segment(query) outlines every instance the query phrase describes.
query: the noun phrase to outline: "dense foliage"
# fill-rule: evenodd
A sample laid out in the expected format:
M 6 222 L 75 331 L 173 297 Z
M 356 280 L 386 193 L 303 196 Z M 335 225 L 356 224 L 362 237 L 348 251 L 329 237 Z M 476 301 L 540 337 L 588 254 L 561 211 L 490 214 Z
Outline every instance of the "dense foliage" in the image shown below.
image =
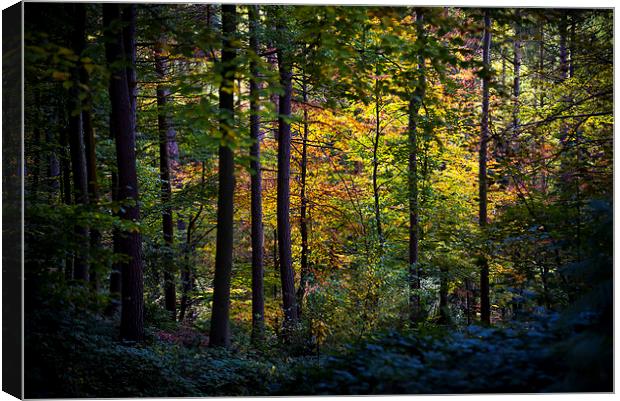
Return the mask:
M 442 8 L 181 4 L 169 5 L 25 4 L 26 281 L 26 397 L 90 397 L 612 391 L 613 241 L 613 14 L 611 10 Z

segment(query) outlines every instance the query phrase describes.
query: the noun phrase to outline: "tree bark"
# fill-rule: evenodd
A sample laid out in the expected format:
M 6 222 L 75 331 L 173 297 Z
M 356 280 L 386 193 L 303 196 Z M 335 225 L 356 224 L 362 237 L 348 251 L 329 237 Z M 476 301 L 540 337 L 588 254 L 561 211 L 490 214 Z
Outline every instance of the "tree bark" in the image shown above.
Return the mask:
M 84 139 L 89 202 L 91 204 L 95 205 L 99 202 L 97 171 L 96 142 L 94 130 L 92 122 L 92 99 L 89 93 L 82 102 L 82 122 L 84 135 Z M 90 227 L 90 246 L 91 250 L 98 250 L 101 246 L 101 232 L 96 228 Z M 92 265 L 89 270 L 90 276 L 90 283 L 96 293 L 99 290 L 100 282 L 99 272 Z M 80 83 L 86 87 L 90 87 L 90 79 L 89 74 L 85 67 L 80 69 Z
M 418 222 L 419 212 L 418 203 L 417 142 L 417 136 L 419 113 L 426 90 L 425 71 L 425 57 L 421 52 L 418 56 L 418 71 L 419 77 L 414 90 L 409 101 L 408 110 L 409 117 L 408 128 L 408 150 L 409 154 L 408 167 L 409 216 L 409 290 L 410 318 L 412 322 L 419 322 L 422 315 L 422 307 L 419 292 L 421 285 L 421 270 L 418 262 L 419 254 L 419 231 Z M 416 8 L 416 29 L 418 41 L 424 41 L 424 19 L 422 10 Z
M 483 73 L 482 104 L 481 133 L 479 147 L 479 225 L 484 234 L 487 223 L 487 146 L 489 138 L 489 98 L 490 68 L 491 22 L 489 10 L 487 9 L 484 14 L 483 58 Z M 480 304 L 481 322 L 484 324 L 490 324 L 490 305 L 489 282 L 489 273 L 488 262 L 485 255 L 482 252 L 479 259 L 480 275 Z
M 109 39 L 106 43 L 106 57 L 111 74 L 109 88 L 112 114 L 111 125 L 115 135 L 118 172 L 118 200 L 123 206 L 119 213 L 121 219 L 137 223 L 140 218 L 136 163 L 135 138 L 135 124 L 132 120 L 136 113 L 132 114 L 127 71 L 123 68 L 115 67 L 121 62 L 126 62 L 124 42 L 134 42 L 132 38 L 124 38 L 123 32 L 113 28 L 121 18 L 120 4 L 103 4 L 104 27 L 108 30 Z M 143 318 L 144 310 L 143 287 L 143 265 L 141 255 L 141 239 L 138 230 L 132 230 L 121 233 L 119 240 L 119 252 L 128 258 L 120 264 L 122 274 L 121 297 L 121 321 L 120 334 L 122 339 L 141 342 L 144 338 Z M 126 7 L 125 12 L 134 15 L 132 26 L 135 22 L 135 4 Z M 136 50 L 129 49 L 130 54 Z
M 49 201 L 51 202 L 53 198 L 55 198 L 60 187 L 59 179 L 60 177 L 60 163 L 56 151 L 52 149 L 49 153 L 47 159 L 47 176 L 49 191 Z M 45 140 L 48 145 L 54 143 L 55 139 L 53 133 L 53 131 L 48 129 L 45 134 Z
M 179 321 L 183 321 L 190 305 L 190 293 L 194 287 L 194 283 L 195 279 L 193 270 L 191 265 L 190 256 L 194 250 L 194 242 L 192 238 L 196 222 L 200 216 L 204 208 L 201 204 L 198 210 L 189 220 L 186 231 L 186 242 L 184 248 L 184 261 L 182 265 L 181 276 L 182 290 L 179 317 Z M 205 161 L 201 161 L 201 185 L 203 193 L 206 181 Z
M 539 103 L 539 107 L 544 108 L 545 90 L 543 83 L 545 78 L 544 59 L 545 55 L 544 50 L 544 43 L 545 45 L 544 36 L 544 20 L 541 20 L 540 25 L 540 29 L 539 54 L 539 60 L 538 71 L 540 83 Z
M 119 262 L 112 262 L 109 286 L 110 301 L 105 313 L 109 316 L 116 314 L 120 306 L 122 277 L 121 266 Z M 111 199 L 113 203 L 118 203 L 119 199 L 118 194 L 118 173 L 115 171 L 111 171 Z M 112 246 L 113 254 L 116 255 L 120 254 L 121 250 L 120 246 L 121 240 L 121 234 L 118 228 L 114 227 L 112 230 Z M 115 140 L 115 133 L 114 129 L 110 124 L 110 136 L 113 141 Z M 114 216 L 118 217 L 120 213 L 112 211 Z M 112 117 L 110 114 L 110 122 L 112 122 Z
M 308 100 L 307 85 L 307 79 L 304 73 L 302 80 L 302 96 L 304 105 L 303 114 L 303 128 L 302 147 L 301 170 L 300 209 L 300 224 L 301 246 L 301 256 L 300 283 L 297 300 L 298 304 L 298 315 L 301 316 L 302 312 L 302 307 L 306 294 L 309 277 L 310 273 L 308 259 L 309 251 L 308 238 L 307 193 L 306 183 L 307 175 L 307 146 L 309 130 L 307 104 Z
M 137 87 L 136 71 L 135 67 L 136 63 L 136 43 L 135 39 L 136 29 L 136 4 L 123 7 L 121 14 L 123 25 L 122 31 L 124 52 L 127 63 L 126 70 L 127 82 L 129 101 L 129 106 L 131 130 L 134 134 L 134 143 L 135 141 L 136 123 L 137 119 L 136 115 Z
M 250 151 L 251 162 L 250 167 L 252 171 L 251 184 L 251 231 L 252 253 L 252 339 L 256 342 L 261 342 L 264 331 L 264 252 L 263 247 L 264 237 L 262 203 L 262 177 L 260 155 L 261 140 L 260 129 L 260 101 L 258 77 L 260 73 L 257 61 L 253 59 L 250 63 L 250 136 L 252 140 Z M 249 5 L 250 34 L 249 41 L 250 49 L 257 58 L 259 51 L 258 33 L 259 23 L 259 5 Z
M 559 31 L 560 35 L 559 46 L 560 68 L 560 82 L 567 80 L 569 68 L 568 63 L 567 40 L 567 15 L 563 10 L 560 22 Z
M 283 306 L 285 320 L 284 324 L 285 328 L 284 332 L 298 321 L 298 313 L 294 283 L 294 275 L 292 263 L 290 215 L 290 168 L 291 146 L 291 130 L 290 126 L 292 87 L 292 66 L 289 53 L 284 46 L 278 48 L 277 54 L 280 82 L 283 92 L 279 97 L 278 136 L 278 153 L 277 192 L 277 228 L 279 255 L 280 273 L 281 277 Z M 276 28 L 281 37 L 280 43 L 284 43 L 287 28 L 282 18 L 278 18 Z
M 69 117 L 69 135 L 71 162 L 73 178 L 74 204 L 84 206 L 88 204 L 88 181 L 86 167 L 86 159 L 84 141 L 84 135 L 82 115 L 82 103 L 80 99 L 81 92 L 80 87 L 80 69 L 77 65 L 72 71 L 72 85 L 69 91 L 68 111 Z M 76 225 L 74 230 L 77 242 L 74 265 L 73 276 L 74 280 L 88 281 L 89 275 L 88 255 L 89 241 L 88 227 L 80 225 Z M 85 47 L 85 28 L 86 10 L 84 4 L 73 4 L 67 6 L 71 8 L 74 25 L 71 39 L 74 53 L 80 56 Z
M 62 200 L 65 205 L 72 205 L 71 188 L 71 161 L 69 152 L 67 151 L 68 143 L 68 127 L 65 125 L 67 120 L 64 120 L 60 129 L 59 141 L 60 145 L 60 162 L 61 174 L 60 178 L 61 182 L 60 191 Z M 69 253 L 65 258 L 65 267 L 64 265 L 65 280 L 70 281 L 73 277 L 73 256 Z M 59 105 L 59 109 L 66 109 L 66 105 Z
M 380 198 L 378 182 L 378 150 L 381 133 L 380 124 L 380 103 L 381 101 L 378 73 L 379 75 L 378 64 L 375 73 L 377 76 L 375 80 L 375 137 L 373 143 L 373 164 L 372 183 L 373 187 L 374 203 L 376 226 L 379 243 L 381 250 L 383 249 L 384 241 L 381 221 Z
M 521 10 L 517 9 L 516 12 L 515 35 L 514 42 L 514 58 L 513 62 L 514 68 L 513 95 L 513 139 L 517 139 L 520 122 L 519 115 L 520 107 L 519 103 L 520 89 L 520 83 L 521 63 L 522 59 L 521 48 L 522 44 L 521 39 Z
M 571 16 L 570 21 L 571 21 L 570 28 L 570 36 L 569 55 L 570 55 L 568 71 L 568 75 L 570 78 L 574 77 L 575 67 L 576 43 L 576 23 L 577 15 L 573 12 L 569 15 Z
M 440 318 L 439 320 L 441 324 L 445 324 L 449 323 L 450 319 L 449 313 L 448 294 L 449 289 L 448 288 L 448 277 L 449 271 L 447 266 L 442 266 L 440 269 L 440 291 L 439 310 Z
M 159 135 L 160 175 L 160 190 L 162 206 L 162 231 L 166 249 L 164 253 L 164 288 L 165 308 L 170 314 L 173 320 L 176 319 L 176 288 L 174 271 L 173 244 L 173 222 L 172 209 L 170 204 L 172 196 L 171 185 L 171 169 L 168 143 L 171 126 L 167 110 L 169 91 L 163 84 L 158 83 L 156 92 L 157 96 L 158 123 Z M 162 36 L 156 43 L 154 55 L 155 61 L 155 68 L 159 83 L 165 81 L 167 73 L 167 66 L 168 60 L 164 53 L 163 46 L 165 40 Z
M 222 30 L 223 38 L 221 62 L 219 67 L 222 79 L 219 91 L 220 129 L 223 144 L 219 148 L 219 175 L 216 252 L 214 287 L 210 337 L 209 346 L 214 347 L 228 347 L 230 343 L 229 320 L 230 294 L 230 284 L 232 265 L 233 243 L 233 196 L 235 183 L 234 172 L 234 159 L 229 132 L 234 128 L 234 80 L 236 51 L 234 47 L 237 19 L 235 5 L 222 5 Z

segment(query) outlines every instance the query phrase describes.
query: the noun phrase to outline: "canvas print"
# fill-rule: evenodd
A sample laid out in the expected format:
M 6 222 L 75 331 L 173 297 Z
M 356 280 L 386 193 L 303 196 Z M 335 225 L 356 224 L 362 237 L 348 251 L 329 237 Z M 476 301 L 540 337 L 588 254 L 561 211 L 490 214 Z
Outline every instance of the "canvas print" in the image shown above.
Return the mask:
M 27 398 L 168 397 L 613 392 L 613 9 L 308 5 L 25 2 L 24 6 L 24 393 Z

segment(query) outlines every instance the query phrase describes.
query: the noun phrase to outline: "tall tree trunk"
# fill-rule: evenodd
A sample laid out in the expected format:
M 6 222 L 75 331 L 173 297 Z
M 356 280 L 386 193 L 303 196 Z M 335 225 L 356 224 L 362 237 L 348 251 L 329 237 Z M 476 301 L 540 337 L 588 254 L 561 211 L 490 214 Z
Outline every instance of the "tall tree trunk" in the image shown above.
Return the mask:
M 105 44 L 108 67 L 111 73 L 109 89 L 111 104 L 111 126 L 115 134 L 117 164 L 118 168 L 118 200 L 123 206 L 119 213 L 121 219 L 137 223 L 140 218 L 136 163 L 135 138 L 135 122 L 132 122 L 132 114 L 127 73 L 126 69 L 117 67 L 121 63 L 126 63 L 124 42 L 133 42 L 133 38 L 123 38 L 123 32 L 113 28 L 121 18 L 120 4 L 103 4 L 104 27 L 108 30 L 109 39 Z M 119 253 L 128 258 L 120 264 L 122 274 L 121 283 L 121 321 L 120 334 L 123 339 L 133 341 L 142 341 L 144 337 L 143 318 L 144 310 L 143 287 L 143 266 L 141 254 L 141 238 L 137 229 L 121 232 L 119 240 Z M 134 15 L 131 19 L 135 25 L 135 6 L 130 4 L 124 11 Z
M 222 5 L 222 31 L 223 39 L 220 69 L 222 79 L 219 91 L 220 127 L 223 143 L 219 149 L 219 175 L 216 252 L 213 305 L 212 310 L 210 338 L 209 346 L 214 347 L 222 346 L 227 348 L 230 344 L 229 319 L 230 295 L 230 284 L 232 265 L 233 243 L 233 196 L 235 183 L 234 172 L 234 158 L 229 131 L 234 128 L 234 82 L 236 51 L 234 47 L 237 20 L 236 5 Z
M 417 151 L 418 145 L 417 136 L 419 113 L 426 90 L 425 71 L 425 57 L 421 52 L 418 56 L 418 81 L 409 101 L 408 110 L 409 117 L 408 136 L 408 150 L 409 154 L 408 169 L 409 215 L 409 290 L 410 318 L 412 322 L 420 321 L 422 314 L 422 307 L 419 292 L 421 285 L 421 271 L 418 261 L 419 232 L 418 221 L 419 212 L 418 203 Z M 424 39 L 424 19 L 422 10 L 416 8 L 416 22 L 417 40 L 423 43 Z M 424 47 L 418 46 L 419 50 Z
M 161 197 L 162 207 L 162 224 L 163 238 L 167 248 L 164 253 L 164 287 L 165 307 L 174 320 L 176 317 L 176 290 L 174 270 L 173 245 L 173 222 L 172 209 L 170 204 L 171 200 L 171 169 L 169 153 L 169 131 L 171 128 L 167 107 L 168 103 L 169 91 L 162 82 L 166 80 L 168 60 L 164 53 L 163 47 L 165 39 L 162 36 L 156 44 L 155 51 L 155 68 L 159 83 L 157 85 L 157 100 L 159 141 Z
M 98 203 L 99 199 L 98 189 L 97 170 L 96 145 L 94 130 L 92 123 L 92 99 L 89 93 L 82 103 L 82 121 L 84 133 L 86 163 L 89 203 L 95 205 Z M 101 232 L 96 228 L 90 227 L 90 246 L 91 250 L 96 250 L 100 248 L 101 244 Z M 95 291 L 99 291 L 100 281 L 99 272 L 91 265 L 90 272 L 90 283 Z M 81 82 L 85 87 L 89 87 L 90 83 L 90 79 L 88 71 L 83 67 L 80 72 Z
M 308 237 L 308 226 L 307 205 L 308 201 L 306 184 L 307 174 L 307 145 L 309 132 L 307 102 L 308 102 L 307 83 L 307 79 L 304 72 L 302 79 L 302 98 L 304 103 L 303 114 L 303 121 L 301 171 L 300 208 L 300 223 L 301 245 L 301 257 L 300 282 L 297 299 L 298 305 L 298 313 L 300 318 L 302 311 L 302 307 L 306 294 L 307 285 L 310 273 L 308 259 L 309 252 Z
M 263 243 L 264 239 L 262 201 L 262 177 L 260 155 L 261 136 L 260 131 L 260 101 L 258 77 L 260 73 L 256 59 L 250 62 L 250 136 L 252 140 L 250 151 L 251 160 L 250 165 L 252 171 L 251 184 L 251 231 L 252 253 L 252 337 L 253 341 L 258 342 L 262 341 L 264 330 L 264 258 Z M 259 52 L 258 32 L 259 26 L 259 5 L 249 5 L 250 34 L 249 43 L 251 51 L 257 56 Z
M 482 104 L 481 133 L 479 147 L 479 224 L 484 234 L 487 223 L 487 146 L 489 138 L 489 95 L 490 73 L 491 20 L 488 8 L 484 14 L 483 58 L 483 74 Z M 489 282 L 489 269 L 486 257 L 483 250 L 479 258 L 480 274 L 480 306 L 481 322 L 484 324 L 490 324 L 490 305 Z
M 201 205 L 196 213 L 189 219 L 186 231 L 186 242 L 184 246 L 184 254 L 181 275 L 181 280 L 182 288 L 180 304 L 179 321 L 183 321 L 190 305 L 190 293 L 194 287 L 194 274 L 189 256 L 194 252 L 194 245 L 192 237 L 195 224 L 203 210 L 203 205 Z M 206 180 L 205 162 L 204 159 L 201 163 L 201 184 L 203 192 Z
M 543 83 L 545 79 L 545 56 L 544 49 L 545 43 L 544 36 L 544 20 L 541 20 L 540 25 L 540 29 L 539 54 L 539 58 L 538 73 L 540 82 L 539 105 L 540 109 L 544 107 L 545 93 L 545 88 Z
M 136 19 L 136 5 L 125 6 L 121 12 L 121 18 L 124 25 L 122 30 L 123 56 L 127 62 L 127 66 L 125 70 L 128 100 L 129 108 L 128 107 L 129 117 L 130 131 L 134 137 L 135 143 L 136 121 L 136 111 L 137 91 L 135 67 L 136 54 L 135 41 Z M 112 267 L 112 272 L 110 278 L 110 288 L 111 302 L 108 309 L 109 314 L 115 313 L 118 307 L 117 299 L 120 299 L 122 286 L 122 266 L 118 263 L 114 263 Z M 119 201 L 119 185 L 118 172 L 113 171 L 111 175 L 111 191 L 112 199 L 115 203 Z M 115 228 L 112 233 L 113 241 L 113 250 L 114 254 L 121 254 L 122 232 Z M 114 140 L 116 134 L 111 126 L 111 136 Z
M 40 111 L 43 105 L 41 103 L 39 91 L 35 89 L 34 94 L 34 106 L 37 110 L 33 116 L 33 146 L 32 181 L 32 192 L 36 199 L 38 199 L 38 194 L 41 171 L 41 157 L 42 149 L 40 123 L 41 125 Z M 26 172 L 29 173 L 28 169 Z
M 378 64 L 375 73 L 377 76 L 375 79 L 375 137 L 373 143 L 373 167 L 372 178 L 374 201 L 375 216 L 376 222 L 377 235 L 381 250 L 383 249 L 384 241 L 381 222 L 380 199 L 378 180 L 378 150 L 381 133 L 380 122 L 380 101 L 381 103 L 380 89 L 378 75 L 379 73 Z
M 69 153 L 67 150 L 68 144 L 68 127 L 65 125 L 67 120 L 64 120 L 62 125 L 60 128 L 60 137 L 59 139 L 61 152 L 60 157 L 61 177 L 60 175 L 61 183 L 60 189 L 62 200 L 65 205 L 72 205 L 71 188 L 71 161 Z M 73 257 L 71 253 L 68 253 L 65 258 L 65 278 L 67 281 L 73 279 Z M 59 105 L 60 108 L 67 108 L 63 105 Z
M 538 72 L 537 72 L 539 81 L 538 90 L 538 107 L 542 110 L 545 104 L 545 87 L 544 83 L 545 79 L 544 56 L 545 58 L 544 47 L 545 42 L 544 39 L 544 19 L 541 19 L 539 28 L 540 36 L 540 40 L 538 44 Z M 543 195 L 546 195 L 547 172 L 545 168 L 541 168 L 540 171 L 539 183 L 540 189 Z M 544 135 L 540 135 L 539 149 L 543 150 L 545 146 L 545 140 Z
M 72 72 L 73 84 L 70 89 L 68 106 L 69 120 L 69 136 L 71 160 L 73 177 L 74 203 L 83 206 L 88 204 L 88 183 L 86 167 L 86 159 L 84 143 L 84 134 L 82 116 L 82 103 L 80 99 L 81 92 L 80 87 L 80 69 L 76 66 Z M 77 243 L 74 266 L 73 278 L 82 281 L 88 281 L 89 274 L 88 255 L 89 242 L 88 227 L 81 225 L 75 225 L 75 232 Z M 74 54 L 80 56 L 85 47 L 85 28 L 86 10 L 84 4 L 73 4 L 67 6 L 71 8 L 74 25 L 72 35 L 72 43 Z
M 112 263 L 109 285 L 110 302 L 106 310 L 106 314 L 109 316 L 116 314 L 120 306 L 121 294 L 121 286 L 122 278 L 121 265 L 118 261 Z M 111 173 L 111 199 L 113 203 L 119 203 L 118 188 L 118 172 L 113 170 Z M 116 226 L 112 230 L 112 246 L 113 254 L 116 255 L 120 254 L 121 250 L 120 246 L 121 240 L 121 232 Z M 115 133 L 114 128 L 110 124 L 110 136 L 113 141 L 115 140 Z M 118 217 L 120 213 L 112 211 L 114 216 Z M 110 122 L 112 122 L 112 117 L 110 114 Z
M 516 16 L 514 46 L 514 58 L 513 62 L 514 70 L 513 93 L 513 120 L 512 124 L 513 132 L 513 139 L 517 139 L 520 123 L 519 115 L 520 107 L 519 103 L 520 89 L 520 84 L 521 62 L 522 58 L 521 49 L 522 44 L 521 39 L 521 10 L 517 9 L 516 12 Z
M 189 219 L 186 231 L 186 242 L 184 248 L 184 261 L 182 265 L 181 275 L 182 291 L 179 316 L 179 321 L 183 321 L 190 305 L 190 293 L 194 287 L 194 283 L 195 279 L 193 270 L 191 265 L 190 256 L 194 250 L 194 242 L 192 237 L 193 235 L 196 222 L 199 218 L 204 208 L 202 204 L 201 204 L 197 212 Z M 204 193 L 206 178 L 206 164 L 204 160 L 201 163 L 201 184 L 203 195 Z
M 560 36 L 559 41 L 560 72 L 560 81 L 562 82 L 566 80 L 568 76 L 569 67 L 568 62 L 567 39 L 567 33 L 568 27 L 567 16 L 566 12 L 562 11 L 562 14 L 559 27 L 559 32 Z
M 574 75 L 575 67 L 576 43 L 576 21 L 577 17 L 575 13 L 571 11 L 570 17 L 571 15 L 570 22 L 571 20 L 570 29 L 570 36 L 569 53 L 570 55 L 568 71 L 568 75 L 571 79 Z
M 127 86 L 128 90 L 131 130 L 134 134 L 134 142 L 135 136 L 137 120 L 136 112 L 137 92 L 137 82 L 135 64 L 136 66 L 136 44 L 135 40 L 136 30 L 136 4 L 128 5 L 122 8 L 121 16 L 123 24 L 122 34 L 123 38 L 123 48 L 127 66 L 126 67 Z
M 285 331 L 298 322 L 298 314 L 294 284 L 294 275 L 292 263 L 290 215 L 290 168 L 291 146 L 291 129 L 289 120 L 291 115 L 292 77 L 292 66 L 289 52 L 280 44 L 277 54 L 280 82 L 283 92 L 279 97 L 278 138 L 278 153 L 277 192 L 277 228 L 280 270 L 281 276 Z M 283 43 L 287 30 L 281 15 L 275 27 L 281 36 L 281 43 Z
M 569 177 L 572 177 L 572 173 L 568 160 L 570 144 L 569 137 L 569 125 L 567 120 L 562 120 L 560 124 L 560 140 L 561 152 L 559 172 L 559 187 L 561 196 L 565 201 L 569 201 L 571 195 L 570 191 L 572 190 Z M 568 38 L 568 11 L 562 10 L 559 25 L 559 56 L 560 60 L 559 71 L 560 74 L 558 83 L 563 83 L 568 78 L 569 71 L 568 48 L 567 44 Z M 571 97 L 563 94 L 562 99 L 563 107 L 568 108 L 571 101 Z

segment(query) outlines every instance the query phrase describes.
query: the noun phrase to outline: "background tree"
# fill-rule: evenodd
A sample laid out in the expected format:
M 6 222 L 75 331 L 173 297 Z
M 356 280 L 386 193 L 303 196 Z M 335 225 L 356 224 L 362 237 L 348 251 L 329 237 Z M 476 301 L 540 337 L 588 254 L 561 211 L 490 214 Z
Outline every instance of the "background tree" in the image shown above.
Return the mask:
M 230 295 L 230 278 L 232 266 L 233 240 L 233 195 L 235 183 L 234 176 L 233 143 L 234 103 L 233 89 L 234 83 L 236 49 L 234 47 L 237 20 L 236 5 L 222 5 L 222 54 L 220 64 L 221 83 L 219 92 L 220 112 L 220 128 L 222 140 L 219 151 L 219 179 L 218 202 L 217 241 L 214 287 L 214 296 L 209 345 L 213 347 L 220 346 L 226 347 L 230 345 L 229 319 Z
M 132 115 L 127 71 L 123 64 L 126 59 L 125 43 L 132 42 L 131 38 L 125 39 L 123 31 L 118 29 L 118 23 L 121 19 L 121 9 L 119 5 L 103 5 L 104 26 L 107 30 L 110 40 L 106 45 L 106 57 L 111 74 L 109 87 L 111 106 L 111 127 L 115 133 L 116 155 L 118 170 L 118 200 L 123 206 L 119 214 L 122 219 L 132 223 L 139 223 L 140 215 L 136 166 L 135 141 L 135 126 L 132 122 Z M 119 241 L 119 251 L 129 259 L 121 264 L 122 279 L 121 302 L 121 338 L 134 341 L 142 341 L 144 337 L 143 320 L 144 316 L 143 281 L 141 246 L 141 241 L 138 228 L 131 224 L 129 229 L 124 230 Z M 129 6 L 124 12 L 135 13 L 135 6 Z

